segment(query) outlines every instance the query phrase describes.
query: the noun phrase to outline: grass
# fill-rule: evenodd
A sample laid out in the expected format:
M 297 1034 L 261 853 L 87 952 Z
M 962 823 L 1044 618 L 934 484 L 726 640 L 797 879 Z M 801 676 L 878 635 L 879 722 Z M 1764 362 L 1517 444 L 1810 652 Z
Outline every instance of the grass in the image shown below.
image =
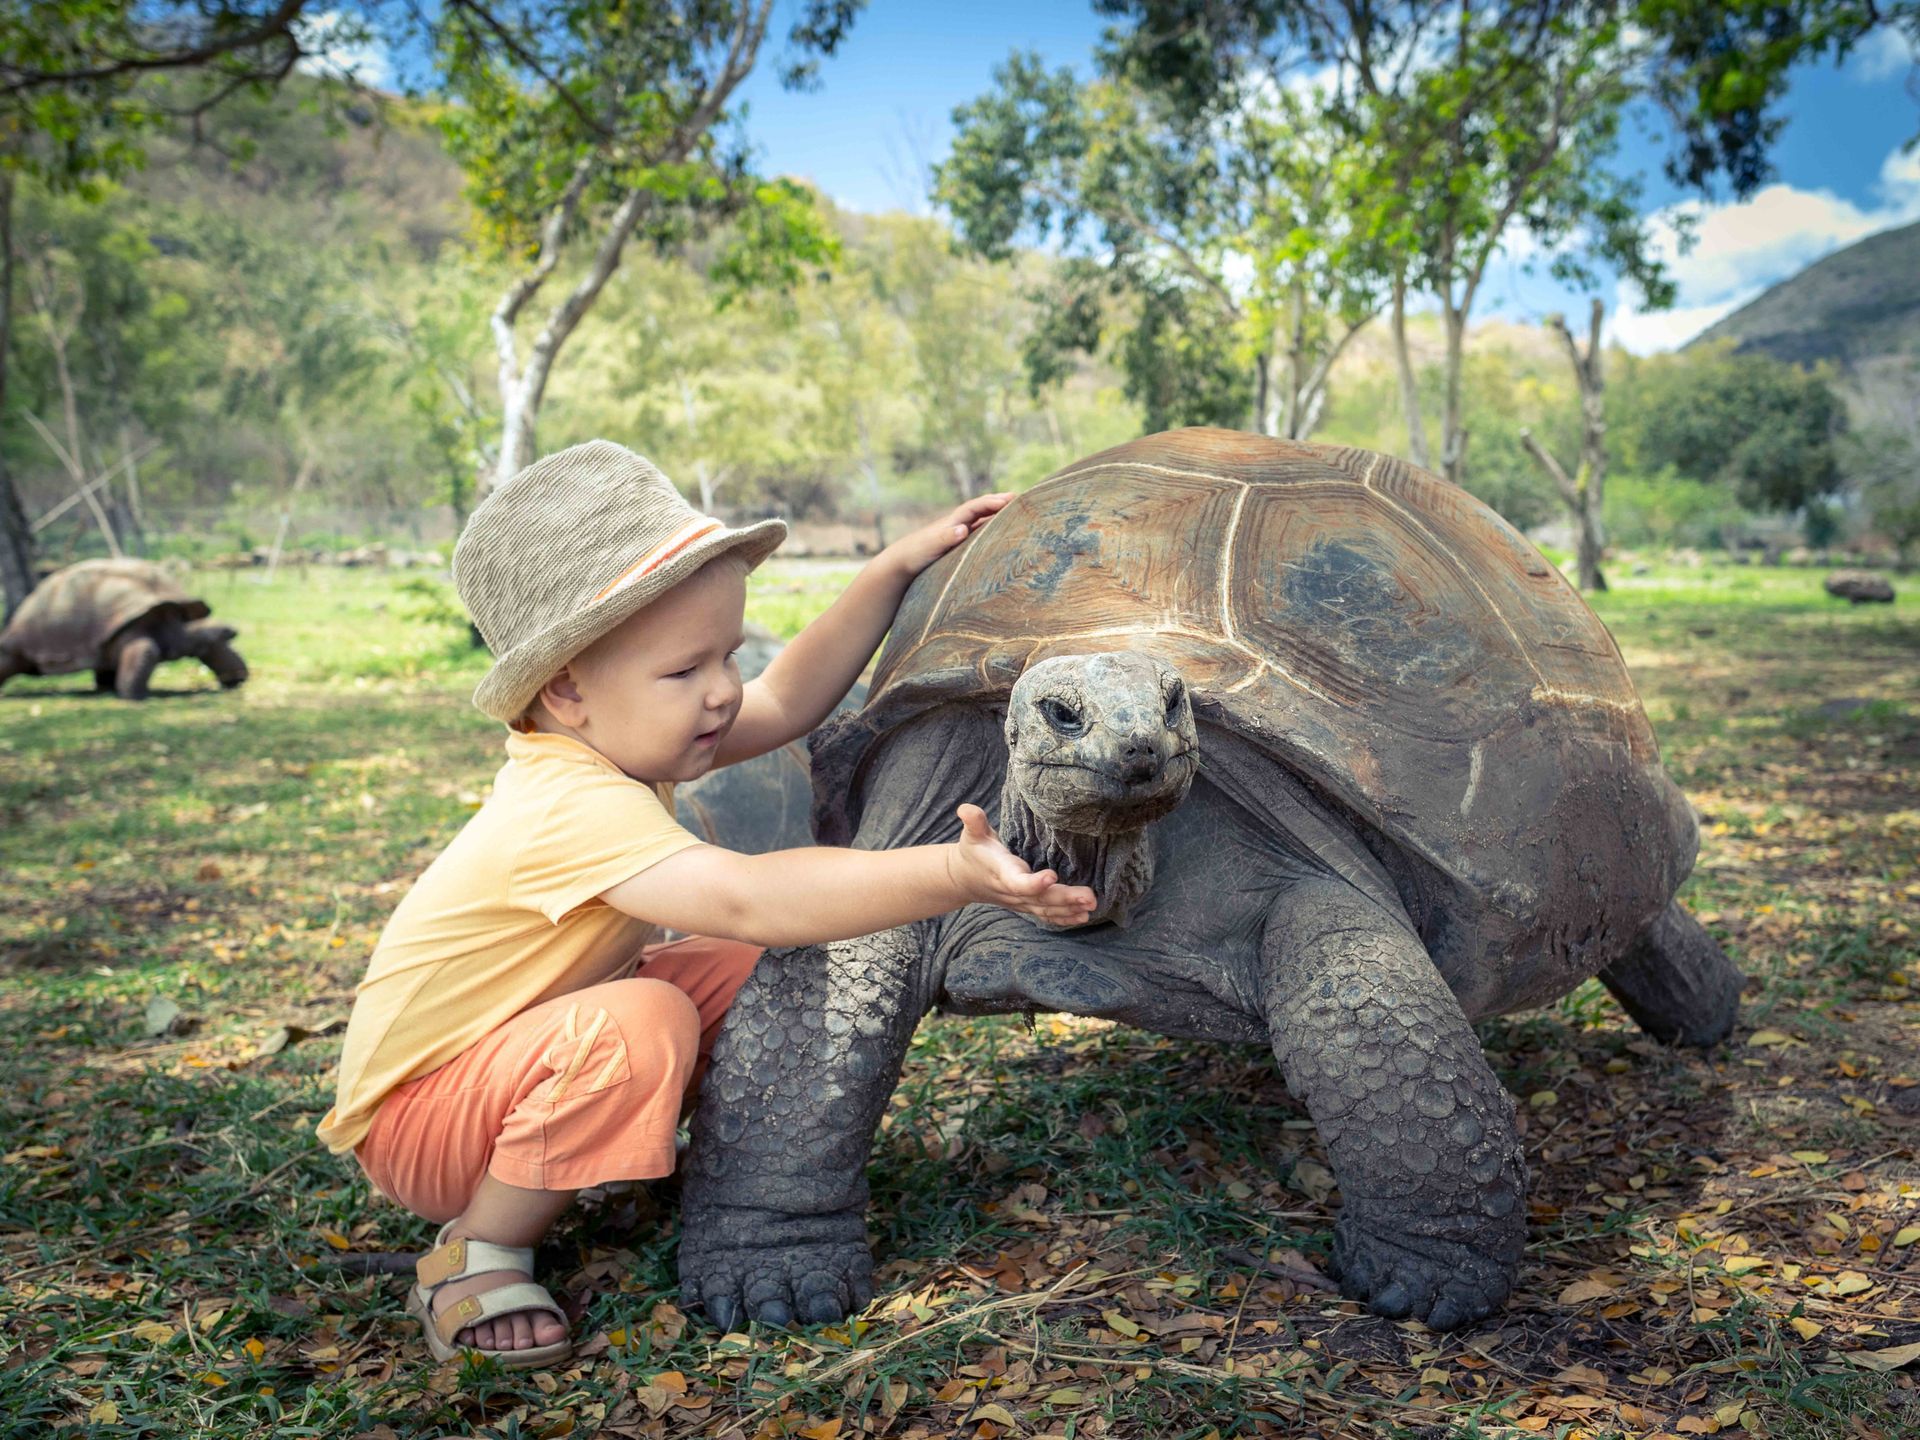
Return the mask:
M 0 1328 L 0 1436 L 708 1435 L 1440 1435 L 1913 1434 L 1920 1418 L 1911 1372 L 1873 1370 L 1874 1353 L 1920 1342 L 1920 1202 L 1916 900 L 1920 898 L 1920 626 L 1910 606 L 1848 608 L 1828 600 L 1811 571 L 1657 565 L 1596 599 L 1640 686 L 1670 768 L 1703 814 L 1703 853 L 1686 899 L 1753 978 L 1736 1042 L 1706 1055 L 1665 1051 L 1641 1038 L 1598 986 L 1484 1028 L 1491 1060 L 1519 1101 L 1534 1181 L 1529 1258 L 1507 1311 L 1459 1337 L 1370 1319 L 1315 1284 L 1336 1211 L 1317 1138 L 1264 1056 L 1068 1019 L 934 1021 L 921 1028 L 871 1169 L 882 1300 L 857 1326 L 718 1338 L 676 1310 L 670 1185 L 570 1216 L 541 1257 L 581 1309 L 576 1362 L 533 1377 L 427 1363 L 393 1278 L 344 1273 L 330 1256 L 421 1247 L 431 1227 L 371 1198 L 359 1173 L 315 1145 L 353 985 L 387 912 L 477 803 L 499 761 L 497 733 L 465 700 L 482 670 L 440 582 L 367 571 L 208 574 L 197 581 L 219 616 L 237 624 L 255 680 L 229 695 L 183 664 L 161 671 L 162 698 L 139 708 L 92 696 L 87 676 L 16 681 L 0 696 L 0 1034 L 11 1064 L 0 1108 L 0 1243 L 8 1281 Z M 770 565 L 752 587 L 752 617 L 789 636 L 846 581 L 850 566 Z

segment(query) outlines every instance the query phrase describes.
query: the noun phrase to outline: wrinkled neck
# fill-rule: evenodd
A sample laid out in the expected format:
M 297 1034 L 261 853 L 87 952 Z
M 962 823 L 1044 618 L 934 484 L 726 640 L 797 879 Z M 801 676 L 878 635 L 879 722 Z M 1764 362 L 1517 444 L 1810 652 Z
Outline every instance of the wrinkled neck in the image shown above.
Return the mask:
M 1029 805 L 1010 771 L 1002 793 L 999 832 L 1002 841 L 1035 870 L 1053 869 L 1063 885 L 1085 885 L 1093 890 L 1097 904 L 1087 923 L 1107 921 L 1126 926 L 1133 905 L 1144 896 L 1153 878 L 1153 858 L 1148 826 L 1093 835 L 1057 829 Z

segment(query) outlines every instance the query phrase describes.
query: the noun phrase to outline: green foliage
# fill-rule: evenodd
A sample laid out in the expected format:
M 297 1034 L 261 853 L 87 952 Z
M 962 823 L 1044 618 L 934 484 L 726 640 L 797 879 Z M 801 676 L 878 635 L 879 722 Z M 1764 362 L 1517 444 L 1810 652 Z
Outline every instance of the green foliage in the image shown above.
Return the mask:
M 1767 153 L 1787 119 L 1781 109 L 1793 67 L 1830 57 L 1840 61 L 1882 27 L 1904 35 L 1914 49 L 1920 50 L 1920 3 L 1907 0 L 1863 4 L 1860 0 L 1799 0 L 1791 5 L 1762 0 L 1709 3 L 1705 0 L 1635 0 L 1632 16 L 1652 40 L 1649 92 L 1677 124 L 1676 147 L 1665 168 L 1676 182 L 1702 189 L 1723 174 L 1738 195 L 1752 192 L 1773 172 Z
M 1604 520 L 1607 533 L 1616 544 L 1630 547 L 1723 546 L 1728 532 L 1737 531 L 1748 517 L 1727 486 L 1684 477 L 1670 466 L 1651 476 L 1617 472 L 1609 475 L 1604 500 Z
M 97 197 L 100 181 L 123 177 L 145 165 L 149 142 L 182 121 L 197 125 L 236 94 L 269 95 L 317 40 L 311 28 L 303 28 L 303 5 L 271 0 L 164 0 L 136 5 L 126 0 L 21 0 L 0 10 L 0 123 L 4 168 L 35 176 L 52 188 Z M 355 4 L 330 11 L 328 40 L 350 45 L 368 36 L 368 23 Z M 326 99 L 338 100 L 338 90 L 327 88 Z
M 1614 459 L 1627 470 L 1650 475 L 1668 466 L 1689 479 L 1730 485 L 1739 501 L 1748 508 L 1794 510 L 1836 489 L 1841 481 L 1835 439 L 1845 426 L 1845 412 L 1825 369 L 1803 370 L 1757 352 L 1737 353 L 1722 345 L 1624 363 L 1610 399 L 1609 442 Z
M 1043 317 L 1027 345 L 1029 383 L 1039 389 L 1066 373 L 1072 353 L 1110 350 L 1127 374 L 1127 395 L 1141 404 L 1153 426 L 1205 423 L 1271 425 L 1271 416 L 1253 414 L 1258 383 L 1288 387 L 1268 408 L 1307 424 L 1295 410 L 1312 393 L 1312 370 L 1338 340 L 1377 308 L 1380 279 L 1375 257 L 1352 220 L 1354 165 L 1344 138 L 1315 99 L 1282 89 L 1247 94 L 1242 105 L 1204 125 L 1173 96 L 1132 82 L 1116 55 L 1103 51 L 1097 77 L 1081 84 L 1067 68 L 1048 73 L 1036 56 L 1016 54 L 995 72 L 995 89 L 955 111 L 958 130 L 950 157 L 938 168 L 936 191 L 966 244 L 991 259 L 1008 257 L 1016 240 L 1057 241 L 1071 258 L 1054 282 L 1036 295 Z
M 1866 426 L 1846 437 L 1843 466 L 1873 530 L 1892 544 L 1904 560 L 1911 559 L 1920 543 L 1920 421 L 1910 414 L 1902 422 L 1891 420 Z

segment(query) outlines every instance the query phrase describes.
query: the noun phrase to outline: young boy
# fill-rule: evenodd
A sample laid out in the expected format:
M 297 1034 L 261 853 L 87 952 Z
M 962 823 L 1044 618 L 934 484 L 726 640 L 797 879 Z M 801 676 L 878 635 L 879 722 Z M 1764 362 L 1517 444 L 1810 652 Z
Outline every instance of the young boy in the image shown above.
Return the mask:
M 616 444 L 597 440 L 539 460 L 476 508 L 454 552 L 455 584 L 496 659 L 473 696 L 479 709 L 512 727 L 491 796 L 395 909 L 358 989 L 340 1064 L 337 1099 L 318 1132 L 335 1154 L 351 1149 L 379 1191 L 443 1227 L 408 1300 L 437 1360 L 469 1347 L 516 1368 L 550 1364 L 569 1353 L 565 1313 L 531 1277 L 532 1248 L 582 1187 L 671 1173 L 675 1131 L 728 1005 L 764 946 L 796 946 L 871 933 L 983 901 L 1063 924 L 1086 918 L 1095 897 L 1027 866 L 999 843 L 978 806 L 961 806 L 958 842 L 879 852 L 809 847 L 750 857 L 702 843 L 673 820 L 672 786 L 801 738 L 833 710 L 873 654 L 913 576 L 990 519 L 1009 497 L 983 496 L 884 550 L 753 682 L 743 685 L 732 656 L 742 639 L 746 576 L 786 535 L 777 519 L 734 530 L 692 509 L 652 464 Z M 662 925 L 694 938 L 657 946 Z

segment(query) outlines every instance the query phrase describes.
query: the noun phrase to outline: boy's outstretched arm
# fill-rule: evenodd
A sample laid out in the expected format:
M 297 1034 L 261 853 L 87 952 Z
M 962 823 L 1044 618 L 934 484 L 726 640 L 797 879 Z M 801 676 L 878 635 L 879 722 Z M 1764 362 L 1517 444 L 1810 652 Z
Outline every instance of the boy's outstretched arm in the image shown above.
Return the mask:
M 1065 927 L 1082 923 L 1097 903 L 1089 887 L 1061 885 L 1052 870 L 1035 872 L 998 839 L 978 805 L 959 806 L 963 829 L 958 842 L 873 851 L 817 846 L 750 856 L 704 844 L 677 852 L 602 893 L 600 899 L 621 912 L 678 930 L 768 946 L 796 946 L 850 938 L 933 917 L 975 902 L 1000 905 Z
M 1006 492 L 972 498 L 938 522 L 902 537 L 868 562 L 841 596 L 787 645 L 760 676 L 744 686 L 739 714 L 715 756 L 715 768 L 752 758 L 804 736 L 828 716 L 858 678 L 890 626 L 906 589 L 920 572 L 984 524 L 1013 497 Z

